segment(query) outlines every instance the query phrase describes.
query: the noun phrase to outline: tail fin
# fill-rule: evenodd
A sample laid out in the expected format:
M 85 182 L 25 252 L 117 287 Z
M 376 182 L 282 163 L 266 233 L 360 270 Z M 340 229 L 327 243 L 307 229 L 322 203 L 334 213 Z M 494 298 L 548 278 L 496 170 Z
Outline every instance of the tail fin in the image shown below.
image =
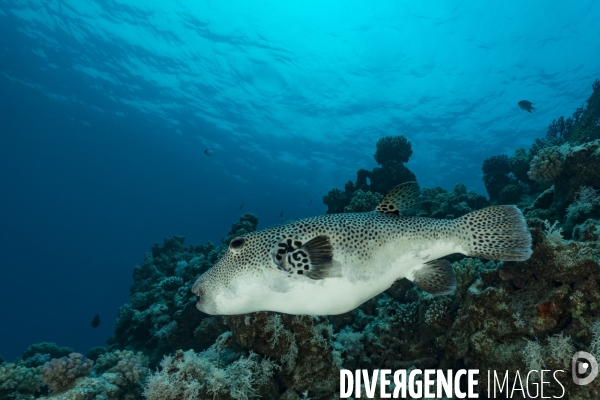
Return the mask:
M 505 206 L 494 206 L 472 212 L 461 217 L 456 220 L 459 226 L 468 256 L 504 261 L 525 261 L 531 256 L 532 252 L 531 248 L 532 242 L 531 236 L 522 213 L 515 205 Z

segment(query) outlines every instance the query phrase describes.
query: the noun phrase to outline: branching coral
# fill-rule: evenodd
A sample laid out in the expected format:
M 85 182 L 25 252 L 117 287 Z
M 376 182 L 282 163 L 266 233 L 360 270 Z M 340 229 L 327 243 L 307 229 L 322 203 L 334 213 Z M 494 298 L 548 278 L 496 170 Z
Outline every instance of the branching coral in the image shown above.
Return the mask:
M 509 158 L 509 162 L 511 171 L 518 180 L 524 183 L 529 182 L 529 178 L 527 173 L 530 167 L 530 159 L 527 152 L 524 148 L 517 148 L 513 156 Z
M 532 160 L 530 166 L 530 170 L 528 174 L 531 180 L 553 180 L 558 177 L 561 172 L 564 161 L 568 151 L 568 146 L 552 146 L 540 150 Z
M 95 374 L 101 374 L 105 372 L 111 372 L 120 373 L 128 384 L 134 385 L 141 381 L 149 372 L 148 366 L 148 358 L 140 352 L 136 353 L 127 350 L 121 351 L 118 350 L 113 352 L 104 354 L 99 357 L 94 369 Z
M 527 343 L 522 353 L 524 362 L 526 366 L 529 371 L 535 370 L 540 371 L 545 365 L 545 352 L 541 344 L 536 340 L 527 340 L 526 339 Z
M 563 239 L 562 228 L 557 226 L 558 222 L 559 221 L 555 221 L 552 225 L 548 220 L 543 221 L 544 227 L 544 234 L 546 238 L 551 245 L 557 246 L 563 244 Z
M 378 140 L 376 144 L 377 149 L 374 155 L 376 162 L 380 165 L 384 165 L 389 162 L 394 161 L 401 163 L 406 163 L 412 154 L 411 143 L 403 136 L 387 136 L 389 137 L 384 137 Z
M 214 346 L 209 349 L 198 354 L 191 350 L 184 352 L 180 350 L 176 352 L 175 356 L 167 356 L 161 363 L 161 370 L 150 376 L 144 394 L 148 400 L 174 400 L 182 398 L 210 398 L 226 396 L 235 399 L 243 400 L 259 396 L 259 389 L 268 384 L 272 375 L 279 367 L 275 363 L 252 352 L 247 356 L 242 356 L 227 365 L 221 352 Z
M 350 361 L 358 357 L 364 349 L 363 338 L 363 332 L 354 332 L 351 327 L 344 327 L 339 333 L 334 335 L 335 340 L 333 344 L 334 349 L 340 353 L 345 361 Z
M 453 191 L 449 192 L 441 187 L 425 188 L 421 190 L 423 200 L 420 215 L 424 215 L 436 218 L 455 218 L 464 215 L 471 211 L 485 207 L 490 204 L 485 197 L 467 189 L 464 184 L 459 183 L 455 187 Z
M 22 364 L 6 363 L 2 363 L 0 366 L 0 398 L 15 398 L 19 395 L 29 395 L 28 397 L 36 393 L 40 388 L 42 384 L 40 377 L 42 367 L 28 367 Z M 9 395 L 15 396 L 13 397 L 9 397 Z
M 483 179 L 486 189 L 490 197 L 490 200 L 495 200 L 499 199 L 501 190 L 512 181 L 507 175 L 511 172 L 509 160 L 506 155 L 501 155 L 499 156 L 494 156 L 484 160 L 482 167 Z
M 328 206 L 327 214 L 335 213 L 365 211 L 372 211 L 366 207 L 371 205 L 372 201 L 368 201 L 366 205 L 350 204 L 354 194 L 361 190 L 359 194 L 362 198 L 364 192 L 385 195 L 394 187 L 402 183 L 416 181 L 415 175 L 404 165 L 409 159 L 412 154 L 411 143 L 403 136 L 390 136 L 379 139 L 376 145 L 377 149 L 374 155 L 375 160 L 382 167 L 377 167 L 370 171 L 362 169 L 357 172 L 356 185 L 351 181 L 347 182 L 343 191 L 336 188 L 329 191 L 323 198 L 323 203 Z M 354 201 L 363 202 L 360 198 Z
M 337 188 L 332 188 L 327 194 L 323 196 L 323 202 L 328 208 L 327 213 L 329 214 L 340 213 L 344 212 L 344 208 L 349 204 L 350 200 L 346 195 L 346 194 Z
M 598 195 L 598 191 L 589 186 L 583 186 L 576 194 L 574 202 L 567 207 L 567 218 L 573 221 L 584 221 L 590 214 L 600 198 Z
M 209 241 L 206 245 L 184 246 L 184 237 L 176 236 L 170 239 L 166 239 L 163 246 L 156 244 L 152 246 L 152 252 L 145 256 L 143 264 L 134 268 L 134 278 L 135 284 L 132 288 L 131 303 L 122 306 L 119 310 L 114 336 L 108 340 L 112 350 L 123 349 L 142 351 L 149 356 L 152 369 L 158 365 L 163 356 L 172 352 L 179 348 L 192 348 L 199 350 L 207 347 L 223 329 L 217 328 L 213 330 L 205 326 L 200 331 L 204 334 L 200 341 L 194 334 L 206 315 L 199 313 L 195 307 L 195 297 L 190 288 L 199 274 L 208 269 L 226 247 L 222 246 L 216 247 Z M 258 219 L 252 214 L 244 214 L 227 234 L 236 235 L 255 229 Z
M 377 206 L 383 198 L 382 194 L 369 192 L 364 192 L 361 190 L 357 190 L 353 195 L 349 205 L 344 208 L 344 212 L 348 213 L 357 212 L 363 212 L 374 211 Z
M 575 352 L 575 347 L 572 345 L 570 336 L 563 336 L 562 331 L 561 333 L 548 338 L 548 342 L 550 349 L 549 353 L 551 358 L 557 362 L 560 367 L 564 368 L 568 368 L 570 362 L 572 357 Z
M 59 393 L 65 391 L 74 383 L 77 378 L 89 375 L 92 370 L 93 365 L 93 361 L 88 359 L 84 360 L 84 355 L 77 353 L 72 353 L 67 357 L 63 357 L 58 359 L 54 359 L 44 365 L 42 372 L 41 379 L 44 383 L 48 385 L 50 391 L 54 393 Z
M 73 349 L 66 347 L 58 347 L 55 343 L 49 342 L 41 342 L 29 346 L 22 355 L 21 358 L 24 360 L 34 356 L 39 353 L 40 354 L 46 354 L 50 356 L 50 358 L 58 358 L 66 356 L 73 352 Z
M 172 276 L 162 280 L 159 284 L 159 287 L 165 291 L 165 292 L 172 291 L 176 290 L 182 286 L 183 286 L 184 282 L 182 278 L 177 276 Z
M 254 232 L 258 224 L 258 217 L 254 214 L 250 213 L 246 213 L 240 217 L 239 221 L 233 224 L 227 236 L 222 239 L 222 244 L 228 246 L 231 240 L 235 237 L 244 235 L 250 232 Z

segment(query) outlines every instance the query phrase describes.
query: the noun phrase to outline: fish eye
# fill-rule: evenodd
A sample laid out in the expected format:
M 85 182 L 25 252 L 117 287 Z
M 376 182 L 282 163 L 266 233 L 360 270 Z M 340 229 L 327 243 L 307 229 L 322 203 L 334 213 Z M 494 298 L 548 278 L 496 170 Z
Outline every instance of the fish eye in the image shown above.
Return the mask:
M 229 246 L 230 248 L 235 250 L 239 249 L 244 245 L 245 241 L 245 239 L 241 237 L 236 237 L 238 238 L 235 238 L 231 241 Z

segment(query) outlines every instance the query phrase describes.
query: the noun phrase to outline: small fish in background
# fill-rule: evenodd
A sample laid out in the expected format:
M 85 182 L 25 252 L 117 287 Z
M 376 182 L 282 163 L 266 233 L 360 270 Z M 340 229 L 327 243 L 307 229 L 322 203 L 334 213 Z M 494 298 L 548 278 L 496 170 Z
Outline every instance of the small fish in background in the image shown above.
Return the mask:
M 242 210 L 244 206 L 244 202 L 242 202 L 239 208 L 241 210 Z
M 100 322 L 100 318 L 98 314 L 96 314 L 91 323 L 91 325 L 93 328 L 97 328 L 99 326 Z
M 283 218 L 283 211 L 280 212 L 280 217 Z
M 536 111 L 536 109 L 531 102 L 526 100 L 523 100 L 518 102 L 518 106 L 523 110 L 527 111 L 530 113 L 532 113 L 534 111 Z
M 214 156 L 215 153 L 213 149 L 205 149 L 204 152 L 207 156 Z
M 309 204 L 310 207 L 312 205 L 312 201 L 314 200 L 310 199 Z

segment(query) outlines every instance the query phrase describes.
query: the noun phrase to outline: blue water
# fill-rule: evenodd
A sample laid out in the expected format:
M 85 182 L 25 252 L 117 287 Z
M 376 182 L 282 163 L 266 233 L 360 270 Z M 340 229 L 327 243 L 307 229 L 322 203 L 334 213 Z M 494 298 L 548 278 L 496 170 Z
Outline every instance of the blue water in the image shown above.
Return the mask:
M 127 301 L 133 266 L 141 263 L 151 244 L 173 235 L 185 235 L 188 243 L 218 242 L 244 211 L 258 214 L 261 227 L 326 212 L 320 196 L 352 179 L 359 168 L 373 169 L 375 142 L 382 136 L 403 134 L 411 141 L 414 153 L 408 164 L 422 186 L 439 185 L 449 189 L 459 182 L 485 195 L 480 169 L 483 159 L 530 145 L 556 117 L 570 114 L 585 101 L 600 70 L 600 5 L 598 1 L 485 2 L 477 1 L 176 1 L 1 1 L 0 6 L 0 354 L 10 361 L 35 342 L 52 341 L 84 353 L 90 347 L 103 345 L 112 332 L 118 307 Z M 531 115 L 517 108 L 518 100 L 531 100 L 539 110 Z M 96 330 L 89 325 L 97 312 L 103 321 Z M 203 154 L 206 148 L 214 149 L 214 157 Z

